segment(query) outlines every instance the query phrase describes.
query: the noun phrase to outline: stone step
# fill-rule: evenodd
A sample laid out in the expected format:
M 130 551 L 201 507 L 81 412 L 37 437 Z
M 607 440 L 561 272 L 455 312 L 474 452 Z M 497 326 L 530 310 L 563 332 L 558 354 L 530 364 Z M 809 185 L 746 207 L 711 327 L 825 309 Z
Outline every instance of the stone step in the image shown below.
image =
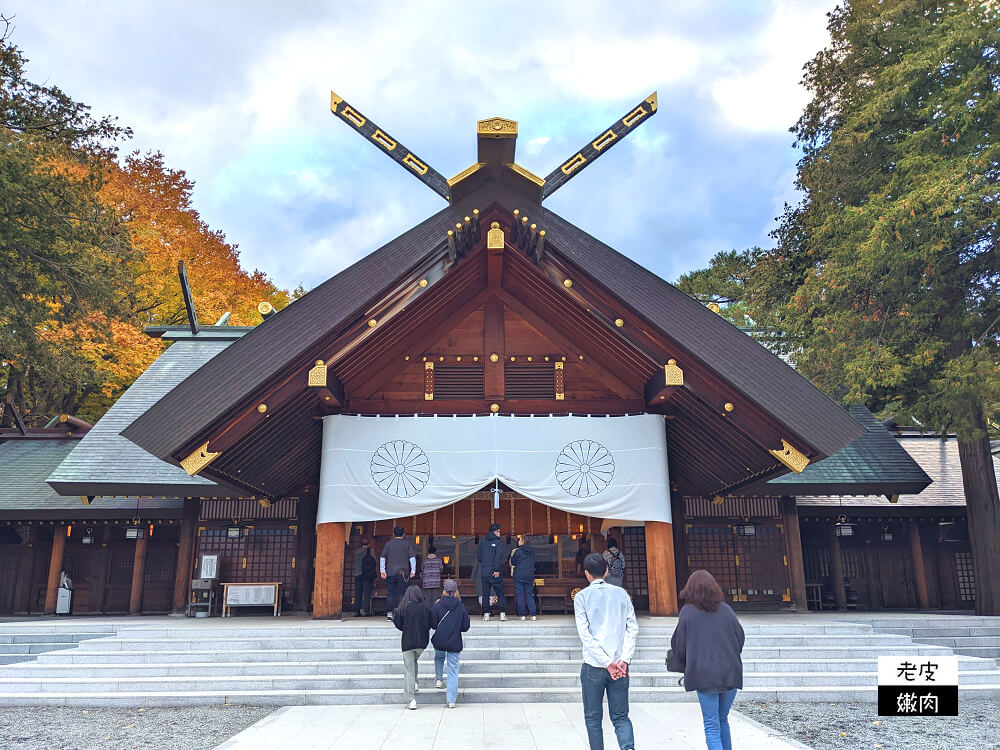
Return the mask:
M 955 653 L 967 656 L 988 659 L 1000 660 L 1000 647 L 974 647 L 962 646 L 951 650 Z
M 933 645 L 944 646 L 950 648 L 960 647 L 965 648 L 1000 648 L 1000 636 L 970 636 L 966 637 L 921 637 L 918 642 Z
M 1000 625 L 988 627 L 923 627 L 901 628 L 888 628 L 880 629 L 880 632 L 899 634 L 916 638 L 929 637 L 994 637 L 1000 639 Z
M 275 647 L 311 649 L 347 648 L 362 649 L 369 648 L 373 643 L 384 644 L 399 641 L 398 630 L 393 634 L 382 633 L 370 639 L 357 638 L 296 636 L 283 638 L 171 638 L 157 639 L 97 638 L 80 642 L 81 651 L 129 651 L 141 646 L 148 651 L 160 649 L 170 651 L 198 648 L 204 649 L 257 650 Z M 765 637 L 747 637 L 746 648 L 762 647 L 811 646 L 820 644 L 828 648 L 845 648 L 905 645 L 910 643 L 910 639 L 904 636 L 887 634 L 854 636 L 806 636 L 780 635 Z M 465 643 L 471 645 L 502 642 L 513 650 L 529 644 L 556 648 L 579 648 L 579 638 L 575 635 L 505 635 L 501 637 L 476 631 L 471 631 L 463 636 Z M 669 638 L 640 634 L 638 644 L 649 647 L 669 645 Z
M 0 633 L 0 645 L 7 644 L 40 643 L 65 643 L 74 644 L 84 640 L 109 637 L 109 633 L 77 632 L 68 631 L 64 632 L 40 633 L 33 632 L 23 633 Z
M 0 670 L 0 677 L 30 677 L 40 679 L 51 677 L 72 677 L 106 679 L 122 677 L 161 677 L 189 675 L 195 677 L 222 675 L 266 675 L 395 674 L 400 670 L 398 654 L 394 659 L 375 661 L 322 661 L 316 660 L 244 662 L 235 661 L 223 663 L 212 661 L 181 663 L 118 663 L 74 664 L 33 662 Z M 500 669 L 511 672 L 559 672 L 574 668 L 580 660 L 508 660 L 503 662 L 467 658 L 462 659 L 462 673 L 494 672 Z M 830 671 L 831 663 L 828 659 L 744 659 L 744 674 L 792 672 L 820 674 Z M 877 662 L 870 659 L 840 659 L 835 664 L 837 672 L 874 672 Z M 961 657 L 958 664 L 961 673 L 996 670 L 996 664 L 992 660 Z M 663 659 L 643 660 L 633 660 L 633 670 L 645 673 L 660 671 L 663 666 Z M 433 669 L 433 653 L 429 649 L 420 660 L 421 670 Z
M 34 693 L 79 691 L 96 692 L 200 691 L 293 690 L 330 690 L 401 689 L 402 667 L 398 664 L 396 673 L 351 675 L 235 675 L 200 677 L 184 676 L 151 678 L 147 677 L 98 679 L 74 677 L 40 679 L 36 678 L 0 678 L 0 693 Z M 570 669 L 562 672 L 480 672 L 463 675 L 461 681 L 465 688 L 522 688 L 527 689 L 573 687 L 579 685 L 579 670 L 570 664 Z M 746 687 L 792 688 L 826 686 L 837 687 L 871 687 L 877 684 L 877 673 L 828 672 L 824 673 L 752 673 L 745 676 L 744 683 Z M 665 671 L 647 672 L 636 670 L 631 675 L 629 688 L 677 687 L 679 676 Z M 1000 688 L 1000 671 L 976 672 L 960 675 L 959 685 L 991 685 Z M 433 689 L 432 670 L 426 670 L 421 684 L 425 692 Z
M 73 649 L 77 647 L 76 642 L 60 642 L 56 643 L 44 642 L 26 643 L 0 643 L 0 654 L 39 654 L 58 650 Z
M 31 655 L 1 654 L 0 655 L 0 666 L 5 665 L 9 665 L 33 661 L 35 657 Z
M 221 706 L 230 704 L 287 706 L 292 705 L 370 704 L 375 703 L 397 704 L 402 702 L 399 689 L 388 691 L 371 689 L 363 690 L 216 691 L 191 692 L 161 691 L 132 692 L 127 695 L 119 693 L 0 693 L 0 705 L 54 705 L 86 708 L 108 706 L 127 707 L 213 705 Z M 751 687 L 740 692 L 738 701 L 829 703 L 875 703 L 877 696 L 876 688 L 819 686 L 814 688 L 779 689 Z M 580 687 L 533 689 L 515 688 L 496 688 L 460 689 L 458 700 L 463 703 L 521 703 L 580 702 Z M 678 687 L 630 689 L 630 702 L 695 702 L 695 696 Z M 962 690 L 963 699 L 986 700 L 1000 700 L 1000 687 L 984 686 L 970 686 Z M 444 690 L 420 692 L 418 703 L 439 704 L 444 702 Z

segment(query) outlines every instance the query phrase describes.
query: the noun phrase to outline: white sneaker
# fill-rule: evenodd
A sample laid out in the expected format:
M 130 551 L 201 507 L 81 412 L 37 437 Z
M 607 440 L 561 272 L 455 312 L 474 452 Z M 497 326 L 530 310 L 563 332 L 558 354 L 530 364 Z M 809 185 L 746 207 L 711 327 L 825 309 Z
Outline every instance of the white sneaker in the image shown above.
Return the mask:
M 453 709 L 456 707 L 456 703 L 455 702 L 451 702 L 447 704 L 449 709 Z
M 414 689 L 414 693 L 419 693 L 420 691 L 419 684 L 416 684 L 415 682 Z
M 532 615 L 531 618 L 532 621 L 536 621 L 537 620 L 537 616 L 536 615 Z
M 489 622 L 490 618 L 490 614 L 488 612 L 483 614 L 483 622 Z
M 507 621 L 507 617 L 505 612 L 501 612 L 500 615 L 500 621 L 503 622 Z
M 524 616 L 520 616 L 520 621 L 525 621 L 526 619 L 526 617 Z
M 436 680 L 435 685 L 436 688 L 443 689 L 446 687 L 444 681 L 440 680 Z
M 417 707 L 417 703 L 415 699 L 414 699 L 409 702 L 408 707 L 409 710 L 416 710 Z

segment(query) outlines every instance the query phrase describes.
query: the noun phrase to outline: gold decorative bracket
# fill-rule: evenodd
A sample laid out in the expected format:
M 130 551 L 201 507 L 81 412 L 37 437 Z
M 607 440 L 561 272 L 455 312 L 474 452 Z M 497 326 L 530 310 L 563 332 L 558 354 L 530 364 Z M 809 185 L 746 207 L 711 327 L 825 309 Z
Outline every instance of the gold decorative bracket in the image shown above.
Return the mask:
M 774 457 L 791 470 L 796 473 L 801 473 L 806 467 L 810 463 L 810 459 L 787 442 L 786 440 L 782 439 L 782 448 L 769 451 Z
M 664 367 L 665 386 L 684 386 L 684 379 L 683 370 L 679 367 L 674 359 L 669 359 L 667 364 Z
M 498 222 L 495 221 L 491 223 L 491 227 L 487 235 L 487 250 L 504 250 L 505 238 L 504 233 Z
M 424 399 L 431 402 L 434 398 L 434 365 L 433 361 L 428 361 L 424 363 Z
M 209 442 L 207 441 L 179 463 L 183 469 L 191 476 L 195 476 L 219 456 L 222 452 L 212 452 L 208 450 Z
M 554 364 L 554 380 L 555 400 L 565 400 L 564 362 L 560 361 L 556 361 Z
M 327 384 L 327 366 L 323 360 L 317 360 L 314 367 L 311 368 L 308 373 L 308 387 L 325 387 Z

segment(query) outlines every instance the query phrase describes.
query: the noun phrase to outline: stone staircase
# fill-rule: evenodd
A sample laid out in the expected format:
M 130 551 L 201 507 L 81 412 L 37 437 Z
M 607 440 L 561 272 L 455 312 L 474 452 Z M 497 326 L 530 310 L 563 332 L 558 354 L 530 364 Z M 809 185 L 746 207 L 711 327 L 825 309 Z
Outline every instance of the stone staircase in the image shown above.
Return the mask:
M 7 665 L 34 660 L 41 654 L 60 650 L 73 649 L 81 642 L 88 639 L 107 637 L 114 634 L 115 628 L 109 625 L 98 625 L 92 626 L 81 623 L 68 625 L 51 624 L 41 625 L 18 623 L 0 623 L 0 665 Z
M 1000 617 L 982 617 L 962 615 L 935 615 L 930 617 L 880 618 L 875 616 L 870 620 L 875 632 L 908 636 L 918 643 L 946 647 L 958 654 L 996 660 L 1000 660 Z
M 189 620 L 167 627 L 120 626 L 115 634 L 80 641 L 76 648 L 38 655 L 37 661 L 0 668 L 0 705 L 137 706 L 245 704 L 259 705 L 400 703 L 402 675 L 398 632 L 384 620 L 350 620 L 340 623 L 306 622 L 295 625 L 238 624 L 237 618 L 204 626 Z M 907 635 L 875 633 L 869 624 L 746 624 L 744 700 L 820 702 L 875 701 L 877 655 L 935 656 L 952 653 L 942 646 L 915 644 Z M 579 702 L 579 644 L 571 618 L 559 617 L 536 622 L 474 622 L 461 659 L 460 702 Z M 663 663 L 674 620 L 641 619 L 638 650 L 632 665 L 630 700 L 640 702 L 692 700 Z M 993 661 L 961 656 L 959 675 L 964 697 L 1000 698 L 1000 670 Z M 420 703 L 442 703 L 445 691 L 433 688 L 433 650 L 428 650 L 420 660 Z

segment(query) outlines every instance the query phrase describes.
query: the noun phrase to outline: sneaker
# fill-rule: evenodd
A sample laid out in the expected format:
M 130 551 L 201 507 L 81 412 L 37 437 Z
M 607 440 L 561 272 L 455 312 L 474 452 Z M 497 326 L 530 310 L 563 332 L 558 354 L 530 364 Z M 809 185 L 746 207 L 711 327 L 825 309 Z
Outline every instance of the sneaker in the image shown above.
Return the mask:
M 443 689 L 446 687 L 444 681 L 440 680 L 436 680 L 435 685 L 435 687 L 439 689 Z
M 392 622 L 394 618 L 393 619 L 393 614 L 391 611 L 386 614 L 386 620 Z
M 531 618 L 532 621 L 536 621 L 537 620 L 537 616 L 536 615 L 532 615 Z
M 414 689 L 414 693 L 419 693 L 420 691 L 419 684 L 416 684 L 415 682 Z
M 450 709 L 454 709 L 456 707 L 456 703 L 454 702 L 449 702 L 448 704 L 448 708 Z
M 416 710 L 417 707 L 417 703 L 415 699 L 414 699 L 409 702 L 408 707 L 409 710 Z
M 507 617 L 505 612 L 501 612 L 500 615 L 500 621 L 502 622 L 506 622 L 508 618 Z
M 520 621 L 525 621 L 526 619 L 526 617 L 524 616 L 520 616 Z
M 490 614 L 488 612 L 483 614 L 483 622 L 489 622 L 490 618 Z

